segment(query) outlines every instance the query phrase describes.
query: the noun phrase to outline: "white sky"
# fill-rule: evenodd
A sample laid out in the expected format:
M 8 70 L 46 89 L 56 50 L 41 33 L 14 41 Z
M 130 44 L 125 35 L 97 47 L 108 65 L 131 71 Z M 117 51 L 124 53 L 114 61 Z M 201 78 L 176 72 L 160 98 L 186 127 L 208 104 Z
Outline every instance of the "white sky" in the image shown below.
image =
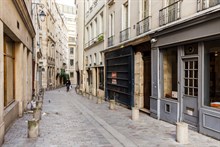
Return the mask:
M 71 6 L 74 6 L 74 0 L 56 0 L 57 3 Z

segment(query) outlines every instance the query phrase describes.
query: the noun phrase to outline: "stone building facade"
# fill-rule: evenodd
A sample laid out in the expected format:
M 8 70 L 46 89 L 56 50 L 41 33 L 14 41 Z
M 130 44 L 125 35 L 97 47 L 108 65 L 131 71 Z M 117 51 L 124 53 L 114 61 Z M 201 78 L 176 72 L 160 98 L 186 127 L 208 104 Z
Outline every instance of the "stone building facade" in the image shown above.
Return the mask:
M 118 102 L 129 107 L 136 107 L 154 117 L 171 123 L 175 123 L 181 121 L 188 123 L 190 128 L 207 135 L 220 139 L 220 129 L 218 125 L 220 120 L 220 107 L 218 79 L 219 46 L 220 28 L 219 26 L 220 0 L 197 0 L 193 1 L 181 0 L 164 0 L 160 1 L 148 0 L 140 0 L 136 1 L 130 0 L 107 0 L 100 10 L 103 10 L 104 26 L 104 44 L 103 46 L 94 39 L 95 30 L 96 22 L 96 16 L 102 11 L 92 11 L 98 1 L 88 1 L 85 2 L 85 13 L 84 36 L 85 40 L 84 55 L 85 80 L 84 84 L 86 93 L 92 93 L 95 97 L 96 85 L 95 79 L 97 75 L 94 66 L 94 56 L 97 51 L 104 53 L 105 91 L 105 99 L 114 99 Z M 104 50 L 101 49 L 104 45 Z
M 0 83 L 0 145 L 2 144 L 5 132 L 9 129 L 9 127 L 14 121 L 18 116 L 22 116 L 24 111 L 26 108 L 26 103 L 32 99 L 32 50 L 32 41 L 35 35 L 34 27 L 32 23 L 31 17 L 31 1 L 7 0 L 2 0 L 0 3 Z
M 67 28 L 68 32 L 68 46 L 67 67 L 66 72 L 69 74 L 71 83 L 74 84 L 78 83 L 77 82 L 76 73 L 76 59 L 75 61 L 76 55 L 76 36 L 77 32 L 76 27 L 76 7 L 74 2 L 73 0 L 71 5 L 58 4 L 60 11 L 63 16 L 62 16 Z
M 46 14 L 46 18 L 44 22 L 42 22 L 42 31 L 40 32 L 40 36 L 42 47 L 42 59 L 40 59 L 42 74 L 42 87 L 45 89 L 52 89 L 63 85 L 63 80 L 64 78 L 62 76 L 66 69 L 68 57 L 68 45 L 67 28 L 64 22 L 55 0 L 42 0 L 41 2 L 44 6 L 43 10 Z

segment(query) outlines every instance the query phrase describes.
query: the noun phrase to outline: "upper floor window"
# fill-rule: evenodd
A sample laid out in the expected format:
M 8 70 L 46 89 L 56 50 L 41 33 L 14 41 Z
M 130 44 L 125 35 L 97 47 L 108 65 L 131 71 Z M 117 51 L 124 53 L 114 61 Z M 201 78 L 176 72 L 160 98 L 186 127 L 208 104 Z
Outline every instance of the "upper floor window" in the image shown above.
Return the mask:
M 128 17 L 129 14 L 128 9 L 128 3 L 127 1 L 124 5 L 123 3 L 123 11 L 122 9 L 123 12 L 122 13 L 123 17 L 122 22 L 123 20 L 122 24 L 123 24 L 122 28 L 123 30 L 127 28 L 128 28 L 129 24 L 127 23 L 129 22 L 128 19 L 129 15 Z
M 74 60 L 72 59 L 70 59 L 70 66 L 73 66 L 74 64 Z
M 168 24 L 166 23 L 170 23 L 179 19 L 180 19 L 180 9 L 182 0 L 168 0 L 167 2 L 167 6 L 160 10 L 159 12 L 160 26 L 163 25 Z
M 74 48 L 71 47 L 70 50 L 70 54 L 73 54 L 74 52 Z
M 109 37 L 114 35 L 114 12 L 110 14 L 109 17 Z
M 100 34 L 103 33 L 104 29 L 103 17 L 103 13 L 104 12 L 100 13 L 100 32 L 99 30 Z
M 199 11 L 206 9 L 210 7 L 216 6 L 216 5 L 220 4 L 220 0 L 197 0 L 198 10 Z
M 149 0 L 143 0 L 142 11 L 142 19 L 143 19 L 149 16 Z

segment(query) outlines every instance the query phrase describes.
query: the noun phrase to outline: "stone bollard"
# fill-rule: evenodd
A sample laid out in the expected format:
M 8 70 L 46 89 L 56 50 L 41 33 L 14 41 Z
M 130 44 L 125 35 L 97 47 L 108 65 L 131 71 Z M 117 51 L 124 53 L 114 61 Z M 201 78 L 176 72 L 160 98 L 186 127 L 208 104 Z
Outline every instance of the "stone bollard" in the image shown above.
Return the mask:
M 43 101 L 38 101 L 36 102 L 37 108 L 42 109 Z
M 115 108 L 115 100 L 110 100 L 109 103 L 109 108 L 110 110 L 114 110 Z
M 39 120 L 38 120 L 32 119 L 34 120 L 29 120 L 28 123 L 28 138 L 35 138 L 39 136 Z
M 176 131 L 176 141 L 182 144 L 188 144 L 188 124 L 187 124 L 183 122 L 177 122 Z
M 36 120 L 41 120 L 41 109 L 39 108 L 37 108 L 33 110 L 33 118 Z
M 97 104 L 101 104 L 102 103 L 102 99 L 103 98 L 99 97 L 97 99 Z
M 82 93 L 83 97 L 86 97 L 86 93 L 84 92 Z
M 134 121 L 139 119 L 139 109 L 135 107 L 132 107 L 132 120 L 134 120 Z
M 89 94 L 89 99 L 91 100 L 93 98 L 92 94 Z

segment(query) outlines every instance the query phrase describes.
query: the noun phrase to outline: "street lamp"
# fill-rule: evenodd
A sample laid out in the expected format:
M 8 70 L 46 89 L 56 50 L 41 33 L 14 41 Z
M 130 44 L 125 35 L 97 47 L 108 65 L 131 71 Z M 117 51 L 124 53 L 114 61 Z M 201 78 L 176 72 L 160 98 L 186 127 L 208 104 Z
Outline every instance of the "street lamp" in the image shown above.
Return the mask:
M 43 23 L 45 20 L 46 15 L 44 11 L 42 9 L 39 15 L 40 17 L 40 19 Z

